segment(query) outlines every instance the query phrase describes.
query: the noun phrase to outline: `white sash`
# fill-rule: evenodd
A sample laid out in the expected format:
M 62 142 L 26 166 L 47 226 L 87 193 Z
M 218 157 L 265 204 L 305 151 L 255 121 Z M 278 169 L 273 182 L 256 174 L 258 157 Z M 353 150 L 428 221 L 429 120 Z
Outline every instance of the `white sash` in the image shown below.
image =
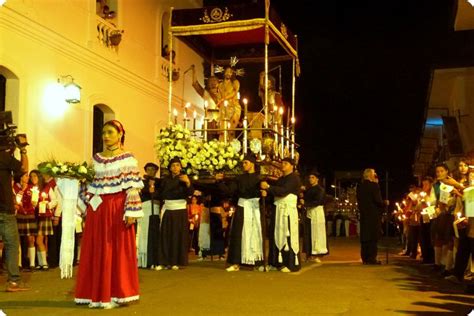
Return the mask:
M 243 209 L 243 223 L 241 247 L 241 262 L 244 264 L 250 264 L 254 265 L 256 261 L 263 260 L 262 231 L 261 227 L 260 212 L 259 198 L 255 198 L 249 199 L 239 198 L 238 203 Z
M 307 216 L 311 221 L 311 255 L 327 254 L 328 252 L 327 248 L 326 235 L 326 230 L 324 209 L 322 205 L 311 208 L 307 211 Z
M 276 214 L 274 238 L 275 236 L 275 243 L 279 251 L 278 262 L 282 262 L 281 250 L 289 251 L 288 241 L 287 237 L 290 237 L 291 244 L 291 248 L 295 254 L 295 265 L 299 265 L 298 257 L 297 255 L 299 251 L 299 236 L 298 223 L 297 200 L 297 196 L 294 194 L 288 194 L 287 196 L 280 198 L 275 198 Z M 289 220 L 289 226 L 288 223 L 288 218 Z
M 164 214 L 166 211 L 167 210 L 182 210 L 187 208 L 187 203 L 185 199 L 181 199 L 177 200 L 165 200 L 164 203 L 163 207 L 161 210 L 161 218 L 163 218 Z

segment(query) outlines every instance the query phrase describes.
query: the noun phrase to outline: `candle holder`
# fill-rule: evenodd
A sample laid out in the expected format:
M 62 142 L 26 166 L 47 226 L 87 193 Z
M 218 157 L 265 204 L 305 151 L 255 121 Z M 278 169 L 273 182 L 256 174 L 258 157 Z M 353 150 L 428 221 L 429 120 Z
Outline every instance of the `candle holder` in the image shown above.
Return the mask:
M 244 116 L 243 125 L 244 130 L 243 131 L 243 153 L 246 154 L 247 154 L 247 148 L 248 130 L 248 123 L 247 118 L 248 117 Z

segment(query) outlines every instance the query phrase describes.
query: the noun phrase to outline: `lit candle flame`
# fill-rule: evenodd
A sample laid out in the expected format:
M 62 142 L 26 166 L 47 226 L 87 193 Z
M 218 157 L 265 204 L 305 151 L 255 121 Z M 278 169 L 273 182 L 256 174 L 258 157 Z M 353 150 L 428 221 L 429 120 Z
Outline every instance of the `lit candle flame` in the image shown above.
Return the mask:
M 185 105 L 185 108 L 189 108 L 191 105 L 190 101 L 189 103 L 188 101 Z
M 285 108 L 281 107 L 279 109 L 279 113 L 281 116 L 284 112 L 284 109 Z
M 227 107 L 228 106 L 228 102 L 226 99 L 224 102 L 224 106 Z
M 197 113 L 194 109 L 193 114 L 193 118 L 196 119 L 197 115 Z
M 244 105 L 247 105 L 248 102 L 247 98 L 243 98 L 243 101 Z
M 173 115 L 176 116 L 178 115 L 178 111 L 175 109 L 173 109 Z
M 208 106 L 208 102 L 206 99 L 204 102 L 204 108 L 207 108 Z
M 294 124 L 295 124 L 295 117 L 292 117 L 291 119 L 291 123 Z
M 462 213 L 461 212 L 457 212 L 457 218 L 460 219 L 462 215 Z

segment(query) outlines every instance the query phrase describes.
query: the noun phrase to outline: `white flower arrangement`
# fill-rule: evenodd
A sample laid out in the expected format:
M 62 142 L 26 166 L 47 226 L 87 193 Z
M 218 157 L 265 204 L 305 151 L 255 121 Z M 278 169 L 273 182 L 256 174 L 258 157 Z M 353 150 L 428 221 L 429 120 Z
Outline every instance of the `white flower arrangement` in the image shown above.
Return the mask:
M 187 174 L 202 174 L 206 172 L 236 172 L 237 167 L 244 157 L 239 153 L 240 149 L 237 145 L 231 143 L 227 144 L 217 140 L 212 140 L 208 142 L 204 142 L 199 139 L 192 138 L 189 130 L 180 125 L 173 125 L 162 129 L 156 137 L 155 148 L 158 159 L 163 168 L 167 168 L 171 159 L 175 157 L 180 158 L 184 169 Z
M 38 170 L 42 173 L 48 174 L 53 177 L 63 177 L 74 178 L 80 180 L 92 181 L 95 173 L 93 167 L 85 162 L 82 163 L 62 162 L 53 159 L 51 160 L 42 162 L 38 164 Z

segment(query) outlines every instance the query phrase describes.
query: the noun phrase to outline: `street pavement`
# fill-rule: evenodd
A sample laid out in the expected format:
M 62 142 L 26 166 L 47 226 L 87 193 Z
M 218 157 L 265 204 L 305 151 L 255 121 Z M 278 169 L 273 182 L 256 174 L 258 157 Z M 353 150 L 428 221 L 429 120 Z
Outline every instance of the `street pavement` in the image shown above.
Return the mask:
M 45 272 L 23 273 L 24 278 L 32 288 L 29 292 L 13 293 L 0 292 L 0 308 L 7 316 L 24 315 L 182 315 L 395 315 L 399 314 L 416 315 L 433 315 L 444 314 L 467 315 L 474 307 L 474 296 L 465 294 L 462 286 L 453 284 L 437 276 L 431 267 L 423 265 L 412 259 L 397 256 L 398 249 L 394 241 L 387 241 L 388 257 L 384 248 L 379 250 L 379 258 L 384 264 L 380 266 L 366 266 L 361 264 L 359 258 L 359 246 L 357 238 L 333 237 L 329 239 L 330 255 L 325 257 L 322 264 L 304 263 L 301 271 L 294 273 L 270 272 L 258 272 L 251 269 L 242 269 L 238 272 L 225 272 L 225 262 L 216 260 L 199 262 L 192 256 L 189 267 L 178 271 L 155 271 L 140 269 L 141 302 L 111 310 L 90 309 L 85 305 L 77 306 L 73 302 L 74 279 L 61 280 L 58 268 Z M 0 276 L 0 283 L 4 284 L 6 276 L 4 271 Z

